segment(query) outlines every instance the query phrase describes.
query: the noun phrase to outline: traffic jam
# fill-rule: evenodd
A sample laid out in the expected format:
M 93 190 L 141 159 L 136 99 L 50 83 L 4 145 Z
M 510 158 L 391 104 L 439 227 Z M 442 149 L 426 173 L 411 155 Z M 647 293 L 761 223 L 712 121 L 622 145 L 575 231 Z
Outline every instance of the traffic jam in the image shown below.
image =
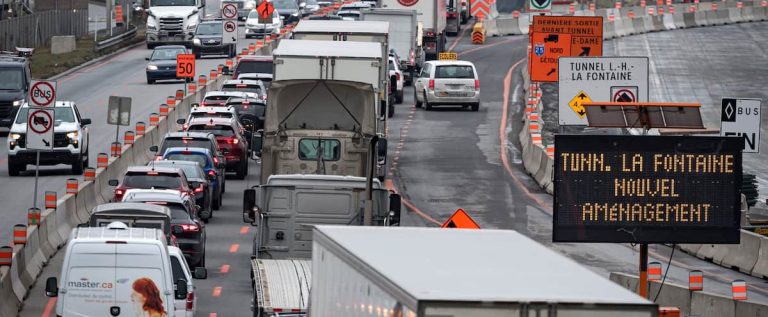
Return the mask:
M 26 56 L 0 57 L 0 73 L 17 66 L 20 95 L 11 97 L 12 110 L 0 123 L 7 128 L 8 177 L 35 176 L 34 192 L 37 197 L 41 166 L 67 165 L 67 199 L 71 195 L 72 211 L 53 194 L 48 216 L 32 207 L 27 228 L 42 228 L 59 236 L 21 246 L 49 245 L 58 260 L 29 274 L 13 248 L 0 246 L 0 274 L 16 274 L 0 282 L 0 294 L 13 294 L 29 280 L 47 277 L 41 286 L 48 301 L 42 316 L 217 316 L 216 308 L 200 306 L 223 292 L 217 286 L 209 296 L 199 285 L 222 277 L 232 268 L 210 264 L 227 238 L 211 231 L 237 209 L 242 211 L 241 234 L 249 234 L 247 252 L 231 265 L 247 266 L 248 277 L 238 275 L 236 284 L 249 289 L 249 301 L 238 304 L 236 316 L 705 316 L 766 316 L 760 307 L 738 310 L 748 291 L 742 280 L 733 281 L 733 314 L 691 313 L 702 279 L 692 270 L 686 305 L 661 290 L 667 275 L 649 256 L 649 244 L 670 245 L 668 271 L 677 245 L 705 244 L 726 263 L 736 249 L 718 249 L 748 241 L 742 228 L 742 159 L 753 140 L 737 131 L 721 136 L 691 136 L 704 130 L 701 104 L 649 102 L 649 57 L 603 57 L 603 17 L 552 14 L 551 1 L 531 0 L 528 45 L 520 124 L 520 173 L 553 197 L 552 233 L 542 242 L 514 230 L 482 229 L 472 209 L 459 209 L 445 220 L 432 220 L 439 228 L 416 227 L 404 219 L 421 212 L 409 202 L 406 189 L 397 187 L 394 171 L 401 154 L 402 141 L 415 113 L 469 119 L 490 111 L 485 95 L 481 98 L 481 67 L 453 50 L 467 31 L 474 45 L 485 45 L 491 3 L 480 0 L 389 0 L 369 1 L 223 0 L 214 11 L 201 0 L 159 0 L 146 3 L 146 65 L 141 73 L 141 87 L 183 86 L 144 123 L 131 122 L 131 108 L 139 99 L 111 95 L 106 108 L 107 126 L 118 131 L 107 156 L 91 145 L 105 137 L 90 133 L 98 124 L 86 108 L 57 94 L 57 81 L 32 79 Z M 631 245 L 632 257 L 639 257 L 639 276 L 607 278 L 550 247 L 550 243 L 619 243 Z M 556 87 L 560 132 L 542 137 L 543 86 Z M 737 110 L 760 109 L 760 99 L 723 99 L 724 128 Z M 621 130 L 627 132 L 567 134 L 563 126 Z M 209 74 L 197 68 L 208 59 L 222 63 Z M 259 43 L 239 50 L 251 38 Z M 56 220 L 55 225 L 44 225 L 46 216 Z M 98 194 L 82 194 L 85 187 Z

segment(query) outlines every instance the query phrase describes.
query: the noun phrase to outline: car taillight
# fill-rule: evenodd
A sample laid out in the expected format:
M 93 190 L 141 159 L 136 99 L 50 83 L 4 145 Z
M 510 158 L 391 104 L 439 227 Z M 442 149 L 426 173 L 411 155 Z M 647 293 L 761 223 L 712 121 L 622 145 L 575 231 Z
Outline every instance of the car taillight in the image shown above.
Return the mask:
M 115 192 L 115 200 L 117 201 L 121 201 L 122 199 L 123 193 L 124 195 L 124 190 L 122 189 L 116 189 Z
M 409 62 L 411 65 L 415 64 L 415 53 L 412 49 L 410 52 L 409 61 Z
M 435 35 L 436 34 L 432 31 L 427 31 L 426 34 L 426 36 L 430 37 L 434 37 Z
M 213 157 L 213 160 L 214 164 L 219 164 L 219 159 L 217 157 Z
M 227 139 L 227 143 L 232 144 L 238 144 L 239 142 L 240 141 L 236 138 L 229 138 L 231 139 Z
M 209 169 L 208 174 L 212 176 L 216 176 L 216 172 L 214 170 L 210 170 Z
M 435 86 L 435 83 L 433 79 L 430 79 L 429 82 L 428 86 L 430 90 L 434 90 Z
M 480 86 L 480 83 L 478 79 L 477 79 L 474 81 L 475 85 L 475 90 L 479 90 Z
M 183 232 L 198 232 L 200 229 L 198 225 L 194 224 L 181 224 L 180 227 L 182 228 Z
M 186 303 L 186 308 L 189 312 L 190 311 L 194 309 L 194 300 L 195 298 L 194 293 L 193 291 L 189 291 L 187 296 Z
M 189 125 L 187 124 L 183 124 L 182 126 L 182 130 L 185 131 L 189 128 Z
M 204 189 L 203 185 L 201 185 L 193 190 L 195 191 L 193 192 L 198 193 L 202 193 Z

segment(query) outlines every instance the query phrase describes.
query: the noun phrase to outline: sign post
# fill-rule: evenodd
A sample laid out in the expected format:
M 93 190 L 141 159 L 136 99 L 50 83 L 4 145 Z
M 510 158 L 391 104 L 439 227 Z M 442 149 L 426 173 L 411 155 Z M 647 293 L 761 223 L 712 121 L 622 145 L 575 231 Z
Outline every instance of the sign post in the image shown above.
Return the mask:
M 649 61 L 648 57 L 561 57 L 558 61 L 558 85 L 559 91 L 558 114 L 559 125 L 587 125 L 586 109 L 582 104 L 595 101 L 628 102 L 647 102 L 649 93 L 649 82 L 648 77 Z
M 107 123 L 116 126 L 116 133 L 115 142 L 119 142 L 119 126 L 130 126 L 130 118 L 131 106 L 132 98 L 128 97 L 110 96 L 109 99 L 108 110 Z
M 33 208 L 37 208 L 38 186 L 39 180 L 40 150 L 53 150 L 54 140 L 55 112 L 54 110 L 56 99 L 56 81 L 33 81 L 29 94 L 29 106 L 27 116 L 26 149 L 36 150 L 36 159 L 35 180 L 33 200 Z
M 722 98 L 721 126 L 720 136 L 742 136 L 744 140 L 744 153 L 759 153 L 759 149 L 761 129 L 761 99 L 729 98 Z

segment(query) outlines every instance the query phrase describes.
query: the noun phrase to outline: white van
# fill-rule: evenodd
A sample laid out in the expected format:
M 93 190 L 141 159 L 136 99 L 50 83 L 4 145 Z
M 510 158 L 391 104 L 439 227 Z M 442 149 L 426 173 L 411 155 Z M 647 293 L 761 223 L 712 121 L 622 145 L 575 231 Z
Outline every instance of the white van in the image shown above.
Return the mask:
M 175 282 L 175 292 L 167 241 L 162 231 L 148 228 L 130 228 L 122 222 L 114 222 L 105 227 L 85 227 L 72 229 L 61 272 L 61 280 L 60 289 L 56 277 L 48 278 L 46 285 L 46 296 L 59 298 L 56 303 L 56 315 L 61 316 L 175 316 L 174 300 L 187 298 L 187 282 L 182 279 Z

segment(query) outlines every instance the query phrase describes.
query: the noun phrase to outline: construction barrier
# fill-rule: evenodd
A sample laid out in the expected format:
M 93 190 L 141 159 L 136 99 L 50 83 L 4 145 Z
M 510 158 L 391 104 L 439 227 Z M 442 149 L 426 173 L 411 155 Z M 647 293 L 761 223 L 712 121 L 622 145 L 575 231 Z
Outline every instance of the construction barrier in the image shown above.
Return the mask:
M 480 21 L 473 26 L 473 30 L 471 36 L 473 45 L 474 44 L 484 44 L 485 42 L 485 30 L 483 25 Z

